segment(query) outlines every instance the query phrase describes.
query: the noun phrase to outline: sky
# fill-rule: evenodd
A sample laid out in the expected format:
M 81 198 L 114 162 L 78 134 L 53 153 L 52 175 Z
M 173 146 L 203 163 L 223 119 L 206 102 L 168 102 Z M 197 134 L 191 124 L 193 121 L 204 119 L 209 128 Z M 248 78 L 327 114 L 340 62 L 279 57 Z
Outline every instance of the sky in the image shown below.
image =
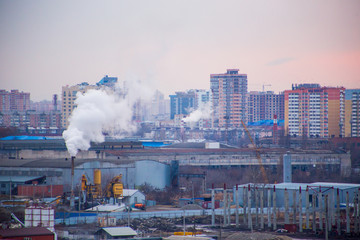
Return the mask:
M 261 90 L 265 84 L 265 89 L 277 92 L 290 89 L 292 83 L 318 83 L 324 86 L 343 86 L 347 88 L 360 88 L 360 0 L 316 0 L 312 1 L 294 0 L 208 1 L 184 0 L 160 1 L 156 0 L 102 1 L 34 0 L 30 1 L 0 0 L 0 89 L 17 89 L 21 91 L 30 92 L 31 100 L 38 101 L 45 99 L 51 100 L 53 94 L 60 94 L 62 86 L 73 85 L 83 82 L 94 84 L 106 75 L 118 77 L 120 81 L 141 81 L 145 84 L 161 91 L 166 95 L 189 89 L 210 89 L 210 73 L 225 73 L 227 68 L 239 68 L 240 72 L 248 75 L 248 90 Z

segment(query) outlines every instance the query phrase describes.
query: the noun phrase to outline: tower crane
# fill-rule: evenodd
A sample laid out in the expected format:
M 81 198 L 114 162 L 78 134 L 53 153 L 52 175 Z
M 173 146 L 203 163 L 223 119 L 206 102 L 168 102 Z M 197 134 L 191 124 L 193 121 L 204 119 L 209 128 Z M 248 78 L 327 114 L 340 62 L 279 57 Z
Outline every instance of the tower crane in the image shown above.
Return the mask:
M 265 87 L 270 86 L 272 85 L 270 84 L 263 84 L 262 87 L 262 91 L 265 92 Z
M 260 167 L 261 175 L 262 173 L 263 180 L 265 184 L 268 184 L 268 180 L 267 175 L 264 168 L 260 154 L 260 152 L 259 148 L 257 148 L 252 138 L 250 133 L 242 119 L 241 121 L 242 125 L 245 130 L 245 131 L 251 142 L 255 150 L 257 160 Z

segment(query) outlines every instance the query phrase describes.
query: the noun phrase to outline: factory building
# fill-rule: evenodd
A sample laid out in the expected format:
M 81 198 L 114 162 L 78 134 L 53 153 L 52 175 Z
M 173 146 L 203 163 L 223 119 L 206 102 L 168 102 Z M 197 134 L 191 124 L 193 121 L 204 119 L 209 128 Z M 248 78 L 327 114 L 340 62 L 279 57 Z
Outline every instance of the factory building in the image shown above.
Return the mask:
M 32 185 L 43 184 L 47 178 L 43 175 L 39 176 L 29 176 L 29 174 L 25 174 L 21 176 L 23 174 L 19 174 L 11 171 L 6 173 L 9 173 L 7 174 L 0 173 L 0 193 L 3 194 L 10 195 L 10 191 L 13 195 L 17 194 L 17 187 L 21 185 Z

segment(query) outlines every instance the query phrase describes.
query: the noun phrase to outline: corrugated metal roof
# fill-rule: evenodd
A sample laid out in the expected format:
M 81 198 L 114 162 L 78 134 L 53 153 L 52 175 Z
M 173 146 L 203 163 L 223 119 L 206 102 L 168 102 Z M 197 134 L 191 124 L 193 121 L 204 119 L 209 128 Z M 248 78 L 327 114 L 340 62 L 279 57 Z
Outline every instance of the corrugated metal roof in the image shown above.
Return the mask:
M 26 228 L 8 229 L 1 229 L 0 232 L 0 236 L 5 237 L 19 237 L 36 236 L 49 235 L 53 235 L 55 234 L 48 229 L 44 227 L 32 227 L 30 228 Z
M 304 183 L 278 183 L 280 184 L 275 184 L 276 189 L 284 189 L 286 188 L 288 190 L 299 190 L 299 188 L 300 186 L 302 190 L 306 190 L 307 186 L 311 185 L 312 184 Z
M 118 236 L 135 236 L 138 234 L 132 228 L 128 227 L 106 227 L 101 229 L 103 230 L 113 237 Z
M 0 182 L 24 182 L 33 180 L 43 177 L 41 176 L 0 176 Z
M 338 188 L 341 190 L 343 190 L 355 188 L 360 188 L 360 184 L 346 183 L 338 183 L 324 182 L 304 183 L 294 183 L 293 182 L 289 183 L 268 184 L 265 185 L 265 188 L 273 188 L 274 184 L 276 188 L 277 189 L 282 190 L 286 188 L 286 189 L 291 190 L 298 190 L 301 185 L 302 190 L 306 190 L 307 186 L 314 188 L 316 188 L 320 186 L 323 187 L 331 187 Z M 254 187 L 254 183 L 249 183 L 247 184 L 238 185 L 239 190 L 241 188 L 248 187 L 249 184 L 253 187 Z M 257 186 L 259 187 L 259 188 L 264 186 L 260 184 Z
M 134 189 L 123 189 L 123 195 L 124 197 L 128 197 L 133 195 L 140 190 Z
M 323 182 L 316 182 L 308 185 L 315 186 L 319 186 L 330 187 L 339 188 L 340 190 L 344 190 L 354 188 L 360 188 L 360 184 L 346 183 L 339 183 Z
M 98 205 L 88 209 L 85 210 L 87 211 L 91 211 L 108 212 L 116 212 L 123 211 L 125 208 L 125 204 L 117 205 L 109 204 L 105 204 L 107 205 Z

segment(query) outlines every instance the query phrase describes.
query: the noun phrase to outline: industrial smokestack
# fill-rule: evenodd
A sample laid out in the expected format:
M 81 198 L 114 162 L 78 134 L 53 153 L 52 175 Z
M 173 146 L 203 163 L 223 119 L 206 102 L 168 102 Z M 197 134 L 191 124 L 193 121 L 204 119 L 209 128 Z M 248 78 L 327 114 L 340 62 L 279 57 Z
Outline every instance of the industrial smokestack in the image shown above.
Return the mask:
M 70 208 L 73 209 L 75 208 L 74 193 L 74 164 L 75 156 L 72 156 L 71 159 L 71 189 L 70 204 Z
M 291 156 L 289 152 L 287 154 L 283 155 L 283 182 L 286 183 L 291 183 L 292 181 L 292 173 L 291 160 Z
M 53 107 L 54 111 L 57 111 L 57 94 L 54 94 L 53 97 Z

